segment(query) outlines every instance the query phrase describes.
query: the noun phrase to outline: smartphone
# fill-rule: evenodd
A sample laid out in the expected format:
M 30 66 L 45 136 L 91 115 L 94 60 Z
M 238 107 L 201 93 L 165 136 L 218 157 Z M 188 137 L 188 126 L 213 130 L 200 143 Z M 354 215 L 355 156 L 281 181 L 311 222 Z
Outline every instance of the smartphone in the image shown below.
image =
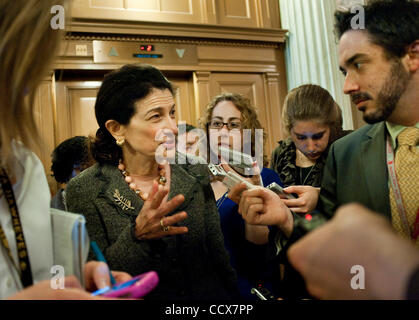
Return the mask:
M 296 199 L 296 197 L 291 194 L 286 193 L 284 192 L 282 187 L 275 182 L 273 182 L 267 186 L 268 189 L 274 192 L 279 195 L 285 196 L 288 199 Z
M 132 278 L 125 282 L 115 285 L 107 291 L 103 292 L 98 292 L 99 290 L 91 295 L 95 295 L 99 294 L 104 297 L 115 298 L 139 298 L 143 297 L 153 290 L 157 285 L 159 281 L 158 274 L 154 271 L 150 271 Z

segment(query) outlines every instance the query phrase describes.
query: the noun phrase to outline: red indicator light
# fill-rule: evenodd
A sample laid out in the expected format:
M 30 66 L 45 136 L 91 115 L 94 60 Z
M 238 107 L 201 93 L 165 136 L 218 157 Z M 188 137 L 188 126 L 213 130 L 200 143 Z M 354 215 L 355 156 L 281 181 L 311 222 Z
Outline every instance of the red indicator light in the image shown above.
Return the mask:
M 145 44 L 141 45 L 140 46 L 140 51 L 145 51 L 150 52 L 155 50 L 154 45 L 150 45 Z
M 305 217 L 306 220 L 311 221 L 312 220 L 312 216 L 310 214 L 306 214 Z

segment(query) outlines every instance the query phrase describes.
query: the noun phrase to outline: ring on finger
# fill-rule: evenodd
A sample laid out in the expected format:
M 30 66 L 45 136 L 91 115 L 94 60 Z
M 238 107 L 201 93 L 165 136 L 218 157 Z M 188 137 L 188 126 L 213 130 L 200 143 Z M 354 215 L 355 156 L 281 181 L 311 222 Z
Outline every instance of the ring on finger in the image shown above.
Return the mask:
M 169 231 L 170 227 L 171 226 L 165 226 L 163 222 L 163 217 L 160 221 L 160 226 L 161 224 L 162 231 L 166 232 Z

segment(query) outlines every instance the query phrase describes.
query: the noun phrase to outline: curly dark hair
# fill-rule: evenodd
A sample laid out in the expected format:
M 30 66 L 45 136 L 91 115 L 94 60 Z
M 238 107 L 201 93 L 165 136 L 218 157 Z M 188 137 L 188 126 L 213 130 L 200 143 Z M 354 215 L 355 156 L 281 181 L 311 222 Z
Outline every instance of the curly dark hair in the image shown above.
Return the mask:
M 414 0 L 372 0 L 364 7 L 365 17 L 365 29 L 368 33 L 372 43 L 381 46 L 385 51 L 387 58 L 402 57 L 406 52 L 406 47 L 419 38 L 419 2 Z M 335 14 L 336 25 L 335 23 L 335 30 L 339 39 L 347 31 L 352 30 L 351 25 L 352 18 L 359 13 L 343 12 L 337 11 Z
M 52 163 L 51 170 L 56 181 L 60 183 L 67 183 L 71 179 L 74 166 L 80 166 L 82 170 L 92 165 L 94 161 L 91 156 L 89 148 L 89 141 L 88 137 L 82 136 L 75 136 L 60 143 L 53 151 L 51 155 L 52 159 Z
M 126 65 L 106 75 L 98 93 L 95 105 L 95 113 L 99 128 L 96 133 L 96 138 L 92 146 L 92 153 L 94 158 L 101 164 L 106 163 L 114 165 L 118 164 L 119 159 L 122 159 L 122 149 L 117 145 L 114 138 L 105 127 L 106 120 L 114 120 L 118 122 L 122 125 L 127 125 L 136 111 L 135 106 L 135 102 L 147 96 L 154 88 L 162 90 L 169 89 L 172 95 L 174 91 L 172 85 L 158 69 L 150 65 L 144 64 L 137 65 Z
M 204 115 L 199 119 L 200 128 L 206 131 L 207 137 L 209 137 L 209 125 L 211 121 L 212 117 L 213 111 L 218 104 L 223 101 L 231 101 L 235 106 L 241 113 L 241 120 L 243 129 L 252 129 L 251 140 L 251 151 L 252 155 L 255 155 L 255 130 L 258 129 L 263 129 L 263 128 L 257 117 L 257 110 L 250 100 L 250 99 L 241 94 L 236 93 L 232 93 L 226 92 L 213 97 L 211 101 L 207 105 Z M 263 157 L 263 166 L 268 166 L 268 161 L 267 157 L 265 153 L 265 148 L 263 148 L 264 152 Z M 263 147 L 266 143 L 266 132 L 267 131 L 263 130 Z M 208 143 L 208 152 L 212 152 L 211 151 Z

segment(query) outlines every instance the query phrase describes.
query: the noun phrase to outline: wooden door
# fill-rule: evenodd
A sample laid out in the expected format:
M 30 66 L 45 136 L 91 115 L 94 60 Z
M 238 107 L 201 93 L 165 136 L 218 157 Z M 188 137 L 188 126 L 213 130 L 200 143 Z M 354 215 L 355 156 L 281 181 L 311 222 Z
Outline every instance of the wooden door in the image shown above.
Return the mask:
M 192 75 L 188 75 L 183 77 L 168 77 L 169 80 L 173 85 L 175 92 L 176 116 L 176 122 L 183 121 L 192 125 L 197 126 L 198 113 L 194 105 L 194 90 L 192 80 Z
M 258 118 L 264 130 L 267 134 L 267 139 L 265 147 L 265 153 L 269 156 L 276 143 L 275 137 L 272 134 L 271 126 L 268 118 L 270 115 L 267 106 L 267 99 L 265 95 L 264 77 L 263 74 L 250 74 L 228 73 L 212 73 L 209 81 L 209 85 L 211 97 L 225 92 L 238 93 L 243 95 L 250 99 L 250 100 L 257 110 Z
M 95 116 L 94 107 L 97 93 L 100 87 L 101 83 L 100 81 L 64 81 L 56 83 L 57 99 L 57 123 L 56 128 L 57 145 L 68 138 L 79 135 L 94 135 L 98 127 Z

